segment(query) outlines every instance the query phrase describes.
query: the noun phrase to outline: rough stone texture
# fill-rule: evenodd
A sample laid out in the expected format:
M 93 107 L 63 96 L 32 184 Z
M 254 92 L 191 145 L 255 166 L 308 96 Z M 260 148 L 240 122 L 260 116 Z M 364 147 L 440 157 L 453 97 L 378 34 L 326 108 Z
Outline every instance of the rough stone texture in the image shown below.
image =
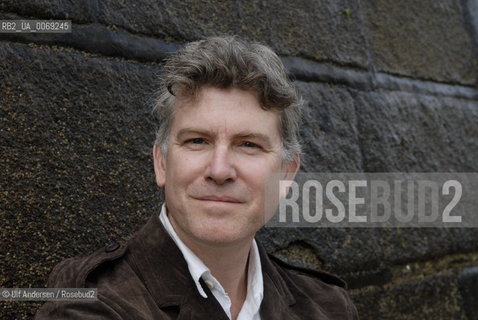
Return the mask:
M 478 257 L 476 253 L 450 253 L 461 251 L 454 246 L 462 239 L 476 244 L 476 235 L 467 234 L 460 237 L 459 233 L 464 230 L 457 229 L 449 234 L 445 231 L 434 229 L 409 229 L 389 230 L 357 229 L 353 230 L 337 229 L 303 230 L 267 229 L 260 232 L 260 237 L 269 245 L 268 250 L 291 263 L 335 272 L 341 275 L 348 283 L 362 319 L 452 319 L 466 319 L 463 304 L 464 298 L 473 311 L 475 298 L 472 291 L 477 289 L 469 279 L 475 279 L 476 274 L 469 274 L 461 282 L 467 284 L 463 290 L 458 284 L 458 279 L 463 269 L 478 265 Z M 476 252 L 476 245 L 472 245 L 469 250 Z
M 172 41 L 189 41 L 212 35 L 235 34 L 267 43 L 284 55 L 298 55 L 323 60 L 332 60 L 344 64 L 351 64 L 364 67 L 367 62 L 360 26 L 359 8 L 356 1 L 345 0 L 309 1 L 304 0 L 296 1 L 194 1 L 142 0 L 131 3 L 120 0 L 99 1 L 95 0 L 69 1 L 29 0 L 25 1 L 5 0 L 0 8 L 5 12 L 15 13 L 26 16 L 32 15 L 38 17 L 65 19 L 70 19 L 78 23 L 89 23 L 94 22 L 106 25 L 113 25 L 135 33 L 145 34 Z
M 361 1 L 366 17 L 367 37 L 374 67 L 378 71 L 418 78 L 465 84 L 476 84 L 478 80 L 478 52 L 473 43 L 474 32 L 466 26 L 464 12 L 468 8 L 463 8 L 459 0 L 443 0 L 430 2 L 409 0 L 404 1 L 386 0 Z
M 305 124 L 302 134 L 305 145 L 305 171 L 318 172 L 324 171 L 407 172 L 434 171 L 440 172 L 467 171 L 476 171 L 477 140 L 478 132 L 478 103 L 471 101 L 449 98 L 437 98 L 432 96 L 399 92 L 364 92 L 352 90 L 347 91 L 340 87 L 311 83 L 297 83 L 298 88 L 310 102 L 305 109 Z M 368 230 L 360 229 L 305 229 L 292 231 L 285 229 L 265 229 L 261 234 L 271 251 L 283 254 L 291 248 L 296 251 L 298 245 L 308 250 L 309 261 L 319 261 L 322 268 L 340 273 L 355 287 L 387 282 L 393 265 L 419 260 L 424 260 L 439 256 L 476 250 L 478 235 L 474 229 L 372 229 Z
M 153 125 L 149 120 L 149 110 L 146 97 L 150 97 L 158 67 L 89 56 L 84 54 L 19 44 L 4 43 L 0 46 L 1 108 L 0 128 L 1 168 L 0 219 L 2 223 L 0 235 L 0 287 L 42 287 L 52 266 L 65 257 L 88 253 L 114 239 L 127 236 L 157 208 L 149 150 L 153 140 Z M 18 310 L 18 304 L 2 304 L 3 312 Z
M 362 160 L 358 143 L 358 131 L 356 125 L 357 120 L 355 114 L 353 98 L 345 88 L 337 86 L 331 86 L 326 84 L 297 82 L 298 90 L 307 102 L 303 112 L 304 123 L 301 129 L 301 137 L 303 144 L 302 170 L 312 172 L 344 172 L 349 171 L 354 172 L 362 172 Z
M 355 301 L 362 301 L 359 303 L 356 302 L 361 319 L 382 319 L 405 320 L 423 319 L 425 320 L 446 319 L 467 320 L 466 316 L 463 311 L 461 306 L 462 302 L 457 286 L 456 276 L 450 275 L 441 275 L 439 276 L 422 279 L 417 279 L 398 284 L 380 288 L 372 288 L 358 292 L 353 292 L 352 296 Z
M 322 61 L 333 61 L 340 64 L 351 65 L 412 77 L 472 85 L 478 82 L 478 52 L 475 21 L 468 12 L 475 7 L 467 1 L 447 0 L 428 2 L 409 0 L 405 1 L 379 0 L 358 2 L 346 0 L 334 1 L 278 1 L 268 2 L 257 0 L 245 2 L 223 1 L 163 1 L 142 0 L 130 4 L 119 0 L 99 1 L 95 0 L 69 1 L 29 0 L 25 1 L 5 0 L 0 7 L 0 11 L 29 16 L 63 19 L 71 19 L 76 23 L 98 23 L 164 39 L 168 41 L 188 41 L 207 36 L 223 34 L 236 34 L 267 43 L 283 55 L 298 55 Z
M 463 7 L 465 20 L 465 24 L 469 31 L 472 37 L 473 42 L 476 50 L 478 50 L 478 3 L 474 0 L 461 0 L 462 5 Z
M 327 63 L 322 63 L 298 57 L 283 57 L 282 60 L 286 68 L 293 78 L 299 81 L 310 82 L 320 82 L 331 83 L 357 89 L 364 91 L 369 91 L 382 89 L 389 91 L 401 91 L 415 94 L 416 93 L 438 97 L 451 97 L 468 100 L 478 100 L 478 90 L 471 86 L 465 86 L 453 84 L 442 83 L 434 81 L 409 78 L 403 77 L 399 77 L 382 72 L 375 72 L 372 70 L 361 70 L 349 68 L 345 68 Z
M 422 229 L 324 229 L 303 228 L 298 229 L 276 228 L 264 228 L 259 234 L 269 251 L 286 257 L 289 252 L 295 253 L 300 246 L 309 253 L 301 258 L 294 254 L 290 257 L 290 262 L 298 264 L 304 263 L 313 266 L 319 266 L 323 269 L 339 274 L 347 280 L 351 288 L 360 288 L 374 284 L 384 284 L 390 281 L 394 265 L 402 265 L 418 261 L 426 261 L 448 255 L 466 254 L 476 251 L 478 236 L 474 229 L 436 229 L 432 228 Z
M 145 62 L 161 62 L 171 53 L 176 51 L 180 46 L 174 43 L 169 43 L 150 37 L 136 35 L 122 30 L 94 23 L 92 24 L 72 24 L 72 33 L 10 33 L 0 34 L 0 39 L 19 42 L 63 46 L 98 54 L 137 60 Z M 15 14 L 4 14 L 0 13 L 0 19 L 9 20 L 19 20 L 23 18 Z
M 460 275 L 459 281 L 459 285 L 464 301 L 465 311 L 467 315 L 469 320 L 473 320 L 478 319 L 478 267 L 472 267 L 464 270 Z
M 391 172 L 395 171 L 416 172 L 472 172 L 478 170 L 478 163 L 476 159 L 478 152 L 478 108 L 478 102 L 399 92 L 376 91 L 376 92 L 359 93 L 356 98 L 356 104 L 361 147 L 364 160 L 364 169 L 368 172 Z
M 0 187 L 0 287 L 43 286 L 51 267 L 65 257 L 88 253 L 116 239 L 127 237 L 158 209 L 158 197 L 154 183 L 150 153 L 154 127 L 149 116 L 149 101 L 160 66 L 151 62 L 159 62 L 183 42 L 214 34 L 234 33 L 267 43 L 278 50 L 306 100 L 304 124 L 300 131 L 304 144 L 303 172 L 478 171 L 478 91 L 472 87 L 477 81 L 477 7 L 472 0 L 445 0 L 429 2 L 377 0 L 371 1 L 264 1 L 234 2 L 85 0 L 81 1 L 23 1 L 5 0 L 0 3 L 0 17 L 65 18 L 73 20 L 76 31 L 71 37 L 56 35 L 0 35 Z M 268 251 L 292 263 L 337 273 L 347 279 L 362 319 L 474 319 L 476 303 L 476 268 L 478 264 L 478 233 L 473 229 L 306 229 L 266 228 L 258 234 Z M 0 319 L 30 319 L 39 303 L 0 303 Z
M 309 102 L 305 109 L 305 124 L 301 132 L 305 146 L 305 171 L 318 171 L 412 172 L 428 171 L 445 172 L 452 171 L 472 172 L 478 169 L 475 159 L 478 154 L 478 103 L 472 100 L 438 97 L 424 94 L 382 90 L 365 91 L 324 84 L 296 82 L 299 90 Z M 429 280 L 397 285 L 402 279 L 395 275 L 395 266 L 406 265 L 415 261 L 432 261 L 436 258 L 464 253 L 476 252 L 478 233 L 473 229 L 295 229 L 274 228 L 262 230 L 259 237 L 267 244 L 269 250 L 292 263 L 326 270 L 340 274 L 358 292 L 356 301 L 363 319 L 415 319 L 418 313 L 422 319 L 465 319 L 461 297 L 453 279 L 453 291 L 445 291 L 449 278 L 435 279 L 432 274 L 445 272 L 455 260 L 451 259 L 432 272 L 428 271 Z M 476 265 L 477 261 L 464 259 L 471 265 Z M 446 292 L 446 296 L 440 301 L 441 292 Z M 377 310 L 369 306 L 380 306 Z

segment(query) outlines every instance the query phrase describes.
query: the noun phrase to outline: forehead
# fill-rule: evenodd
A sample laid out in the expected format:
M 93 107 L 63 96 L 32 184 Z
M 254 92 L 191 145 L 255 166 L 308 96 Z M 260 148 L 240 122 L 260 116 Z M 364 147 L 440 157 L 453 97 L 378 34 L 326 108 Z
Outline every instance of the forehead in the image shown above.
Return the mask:
M 247 91 L 235 88 L 230 88 L 226 89 L 211 87 L 205 87 L 201 89 L 196 97 L 189 99 L 181 99 L 177 101 L 174 119 L 171 128 L 171 134 L 174 135 L 185 128 L 189 128 L 209 131 L 219 134 L 226 134 L 233 135 L 244 131 L 268 136 L 272 140 L 280 140 L 279 123 L 279 113 L 275 110 L 267 110 L 263 109 L 255 93 L 251 91 Z

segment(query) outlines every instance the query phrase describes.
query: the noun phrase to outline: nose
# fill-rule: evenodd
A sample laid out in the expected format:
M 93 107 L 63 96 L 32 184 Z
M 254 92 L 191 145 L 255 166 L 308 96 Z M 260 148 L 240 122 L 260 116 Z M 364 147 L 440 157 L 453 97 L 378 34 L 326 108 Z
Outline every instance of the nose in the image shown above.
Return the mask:
M 236 178 L 237 173 L 234 165 L 231 152 L 227 146 L 216 146 L 211 156 L 210 162 L 207 169 L 206 175 L 206 179 L 214 182 L 219 185 L 234 181 Z

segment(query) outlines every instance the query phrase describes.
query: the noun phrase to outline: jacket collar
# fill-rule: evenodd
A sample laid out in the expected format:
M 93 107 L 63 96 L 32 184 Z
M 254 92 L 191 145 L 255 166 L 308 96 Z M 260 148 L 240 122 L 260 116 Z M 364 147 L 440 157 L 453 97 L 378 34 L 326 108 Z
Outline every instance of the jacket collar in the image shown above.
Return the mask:
M 157 215 L 152 215 L 146 225 L 139 230 L 128 243 L 128 260 L 142 280 L 146 287 L 160 307 L 165 307 L 184 304 L 186 298 L 197 292 L 194 282 L 190 276 L 188 271 L 186 262 L 181 253 L 160 222 Z M 202 298 L 198 292 L 198 297 Z
M 282 271 L 277 268 L 270 259 L 262 245 L 258 241 L 259 250 L 261 258 L 264 286 L 264 297 L 261 306 L 261 317 L 265 319 L 270 317 L 263 317 L 263 315 L 274 315 L 274 319 L 290 319 L 294 318 L 290 311 L 290 307 L 294 305 L 296 301 L 289 287 L 281 273 Z
M 189 301 L 200 301 L 204 311 L 210 314 L 216 314 L 222 309 L 208 288 L 202 283 L 203 287 L 209 298 L 205 299 L 199 293 L 194 282 L 189 273 L 187 264 L 181 252 L 162 225 L 156 213 L 149 220 L 128 242 L 127 251 L 127 258 L 129 263 L 141 279 L 159 307 L 164 308 L 177 306 L 181 309 L 190 309 Z M 257 240 L 262 267 L 264 286 L 264 296 L 261 306 L 261 314 L 281 314 L 286 315 L 288 307 L 294 304 L 295 300 L 288 286 L 280 272 L 270 259 L 261 244 Z M 216 319 L 229 319 L 224 312 L 222 317 Z M 194 310 L 195 317 L 199 310 Z M 278 313 L 279 309 L 284 312 Z

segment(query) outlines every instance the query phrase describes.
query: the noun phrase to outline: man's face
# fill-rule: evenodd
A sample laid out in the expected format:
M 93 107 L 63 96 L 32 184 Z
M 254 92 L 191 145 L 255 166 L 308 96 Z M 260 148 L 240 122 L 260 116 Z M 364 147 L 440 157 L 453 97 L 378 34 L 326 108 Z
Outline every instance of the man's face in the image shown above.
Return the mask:
M 299 167 L 299 160 L 289 163 L 283 163 L 282 158 L 281 139 L 279 131 L 279 116 L 277 112 L 263 110 L 254 93 L 234 88 L 224 89 L 204 87 L 196 99 L 178 102 L 175 116 L 171 128 L 168 143 L 168 151 L 165 157 L 161 154 L 159 146 L 154 148 L 154 156 L 156 180 L 159 186 L 165 186 L 165 193 L 170 221 L 180 237 L 187 245 L 198 243 L 209 246 L 222 246 L 251 240 L 254 235 L 264 224 L 265 185 L 267 176 L 272 173 L 285 172 L 284 178 L 293 178 Z

